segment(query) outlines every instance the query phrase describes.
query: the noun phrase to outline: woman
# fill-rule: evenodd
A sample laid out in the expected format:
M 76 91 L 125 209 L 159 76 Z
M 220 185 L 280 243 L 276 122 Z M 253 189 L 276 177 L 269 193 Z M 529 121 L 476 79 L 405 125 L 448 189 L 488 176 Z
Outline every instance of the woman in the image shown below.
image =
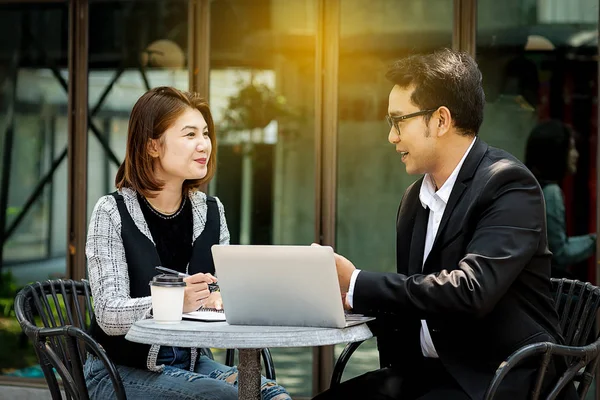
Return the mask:
M 92 335 L 105 349 L 120 373 L 128 399 L 237 399 L 237 369 L 216 363 L 197 349 L 138 344 L 126 341 L 124 336 L 135 321 L 152 316 L 149 282 L 157 272 L 154 267 L 160 265 L 187 273 L 183 312 L 197 310 L 200 306 L 221 307 L 220 292 L 209 293 L 208 284 L 216 281 L 210 247 L 214 244 L 229 244 L 229 237 L 223 207 L 218 199 L 207 196 L 197 189 L 213 177 L 216 165 L 216 141 L 213 121 L 207 103 L 196 95 L 168 87 L 159 87 L 146 92 L 134 105 L 129 122 L 126 156 L 116 175 L 117 191 L 99 199 L 91 216 L 86 248 L 90 284 L 94 300 L 95 316 L 90 329 Z M 91 398 L 105 399 L 114 397 L 113 386 L 100 360 L 90 356 L 83 369 Z M 288 393 L 274 382 L 262 378 L 262 399 L 290 399 Z
M 525 164 L 531 170 L 538 180 L 543 190 L 546 205 L 548 244 L 550 250 L 553 254 L 552 271 L 553 277 L 574 277 L 568 270 L 568 266 L 582 261 L 593 255 L 596 244 L 596 234 L 590 234 L 579 236 L 567 237 L 566 231 L 565 208 L 562 190 L 559 185 L 563 178 L 568 174 L 574 174 L 577 169 L 578 152 L 575 146 L 575 141 L 572 131 L 560 121 L 551 120 L 539 124 L 531 131 L 527 144 L 525 158 Z

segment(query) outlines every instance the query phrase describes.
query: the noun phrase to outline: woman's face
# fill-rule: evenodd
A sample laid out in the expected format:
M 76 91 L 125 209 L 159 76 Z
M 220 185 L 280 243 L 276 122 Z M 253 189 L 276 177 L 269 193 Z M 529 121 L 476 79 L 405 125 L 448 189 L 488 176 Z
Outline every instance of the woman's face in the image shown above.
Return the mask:
M 579 156 L 579 154 L 576 148 L 575 141 L 573 137 L 571 137 L 569 141 L 569 149 L 567 163 L 567 169 L 568 173 L 573 174 L 575 174 L 577 170 L 577 164 Z
M 202 114 L 197 109 L 187 108 L 177 119 L 172 126 L 167 129 L 159 140 L 152 140 L 150 152 L 157 159 L 155 163 L 155 172 L 158 178 L 164 182 L 174 182 L 181 183 L 185 180 L 201 179 L 206 176 L 208 170 L 207 166 L 211 153 L 212 147 L 206 122 Z

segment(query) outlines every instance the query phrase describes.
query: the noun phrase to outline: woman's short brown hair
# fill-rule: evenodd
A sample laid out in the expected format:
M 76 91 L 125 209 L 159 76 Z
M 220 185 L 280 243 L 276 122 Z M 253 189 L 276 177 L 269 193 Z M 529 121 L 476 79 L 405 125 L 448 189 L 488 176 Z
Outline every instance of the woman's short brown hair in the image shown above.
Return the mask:
M 148 91 L 138 99 L 132 110 L 129 121 L 127 144 L 125 159 L 119 168 L 115 180 L 115 184 L 118 189 L 129 187 L 146 197 L 151 196 L 151 192 L 162 190 L 163 183 L 154 176 L 153 159 L 148 152 L 148 145 L 151 139 L 160 140 L 165 132 L 187 108 L 197 109 L 203 116 L 207 124 L 212 150 L 207 166 L 207 173 L 204 178 L 184 181 L 183 188 L 184 194 L 189 190 L 196 190 L 202 185 L 209 182 L 214 175 L 216 164 L 216 139 L 213 119 L 207 102 L 197 94 L 183 91 L 170 87 L 158 87 Z

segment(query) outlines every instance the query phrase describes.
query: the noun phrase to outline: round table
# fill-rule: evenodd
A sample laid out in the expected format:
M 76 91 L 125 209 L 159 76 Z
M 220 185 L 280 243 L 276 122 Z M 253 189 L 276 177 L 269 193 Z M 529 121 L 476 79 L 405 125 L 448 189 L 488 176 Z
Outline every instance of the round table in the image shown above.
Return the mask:
M 365 323 L 341 329 L 329 328 L 298 327 L 280 326 L 252 326 L 230 325 L 225 322 L 204 322 L 184 320 L 174 324 L 165 324 L 157 323 L 151 319 L 137 321 L 130 329 L 126 336 L 127 340 L 139 343 L 168 346 L 206 348 L 234 348 L 239 350 L 238 381 L 238 399 L 260 399 L 260 350 L 264 348 L 321 346 L 361 341 L 371 338 L 372 334 Z

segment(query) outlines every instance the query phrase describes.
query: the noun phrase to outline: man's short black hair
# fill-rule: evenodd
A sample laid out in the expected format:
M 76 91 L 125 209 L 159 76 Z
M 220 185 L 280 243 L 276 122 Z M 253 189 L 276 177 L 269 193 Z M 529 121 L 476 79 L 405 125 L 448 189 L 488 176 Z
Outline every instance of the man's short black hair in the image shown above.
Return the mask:
M 416 106 L 423 110 L 446 106 L 451 112 L 455 126 L 462 133 L 466 135 L 477 135 L 483 119 L 483 111 L 485 103 L 485 97 L 482 85 L 482 75 L 474 59 L 466 53 L 447 49 L 442 49 L 433 53 L 412 55 L 397 61 L 391 66 L 386 75 L 387 79 L 402 88 L 416 87 L 410 99 Z

